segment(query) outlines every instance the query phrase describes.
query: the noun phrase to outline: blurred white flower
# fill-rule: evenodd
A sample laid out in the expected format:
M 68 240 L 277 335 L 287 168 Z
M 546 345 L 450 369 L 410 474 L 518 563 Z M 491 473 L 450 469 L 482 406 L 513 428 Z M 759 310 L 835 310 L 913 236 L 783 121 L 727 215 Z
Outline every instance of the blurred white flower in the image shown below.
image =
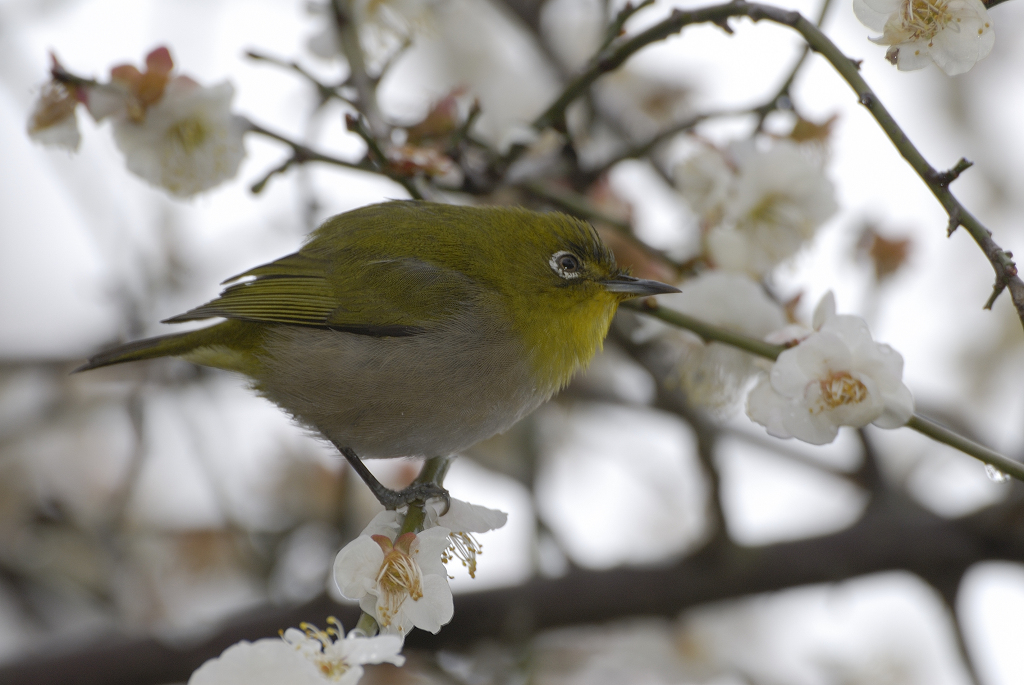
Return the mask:
M 706 231 L 705 242 L 709 258 L 718 267 L 762 278 L 778 264 L 794 255 L 816 231 L 837 209 L 834 188 L 819 166 L 812 163 L 796 144 L 785 140 L 776 142 L 766 151 L 755 149 L 752 143 L 731 145 L 726 153 L 708 149 L 677 167 L 676 178 L 681 192 L 701 218 Z
M 716 225 L 721 218 L 724 205 L 730 194 L 735 180 L 735 171 L 729 164 L 722 152 L 716 149 L 705 148 L 675 167 L 674 180 L 682 196 L 697 214 L 705 225 Z
M 288 628 L 281 638 L 268 638 L 253 642 L 243 641 L 231 646 L 218 657 L 209 660 L 192 674 L 188 685 L 314 685 L 329 683 L 341 685 L 355 685 L 363 675 L 363 664 L 391 663 L 400 666 L 404 664 L 404 657 L 399 654 L 404 640 L 391 634 L 373 637 L 343 636 L 340 623 L 337 628 L 331 627 L 326 630 L 319 630 L 312 626 L 303 625 L 303 630 Z
M 900 354 L 887 345 L 874 342 L 864 320 L 857 316 L 836 316 L 833 296 L 829 292 L 819 304 L 814 315 L 814 332 L 778 357 L 769 375 L 761 380 L 748 396 L 747 411 L 749 417 L 767 428 L 769 434 L 782 438 L 794 437 L 813 444 L 829 444 L 836 436 L 840 425 L 859 427 L 872 423 L 882 428 L 896 428 L 905 424 L 913 414 L 914 405 L 911 393 L 902 382 L 903 359 Z
M 705 322 L 760 339 L 787 324 L 783 308 L 766 294 L 762 287 L 745 275 L 712 269 L 679 285 L 680 293 L 659 297 L 659 305 L 694 317 Z M 739 349 L 720 343 L 705 343 L 696 335 L 645 317 L 644 326 L 666 341 L 677 355 L 676 368 L 681 385 L 691 403 L 714 409 L 725 409 L 734 404 L 752 379 L 761 369 L 759 359 Z
M 138 176 L 181 197 L 187 197 L 211 188 L 234 176 L 245 154 L 243 136 L 247 126 L 244 119 L 233 115 L 230 108 L 234 92 L 233 86 L 226 82 L 213 87 L 202 87 L 184 76 L 169 80 L 160 100 L 146 109 L 141 121 L 135 121 L 129 116 L 115 116 L 113 128 L 115 142 L 126 158 L 127 167 Z
M 646 72 L 628 64 L 608 74 L 594 84 L 595 101 L 603 111 L 619 123 L 623 131 L 635 142 L 644 141 L 684 119 L 690 111 L 689 103 L 691 91 L 680 82 L 671 80 L 659 75 Z
M 28 123 L 27 132 L 31 139 L 44 145 L 74 151 L 78 149 L 81 139 L 76 116 L 77 99 L 74 91 L 63 84 L 52 80 L 43 86 Z
M 994 44 L 995 35 L 985 5 L 979 0 L 854 0 L 853 6 L 857 19 L 870 28 L 883 33 L 880 37 L 870 39 L 877 44 L 890 46 L 885 57 L 900 69 L 906 71 L 924 68 L 931 59 L 949 76 L 966 72 L 977 62 L 988 56 Z
M 452 498 L 447 512 L 442 515 L 443 503 L 439 501 L 432 501 L 426 506 L 424 528 L 429 529 L 440 526 L 449 530 L 448 546 L 442 553 L 442 562 L 447 563 L 454 559 L 459 559 L 466 568 L 471 577 L 475 577 L 478 555 L 482 553 L 482 545 L 475 539 L 474 534 L 483 533 L 503 527 L 507 521 L 507 513 Z M 361 535 L 383 535 L 393 539 L 398 533 L 405 515 L 404 510 L 394 511 L 386 510 L 375 516 L 364 530 Z
M 393 540 L 389 535 L 363 533 L 340 551 L 335 561 L 334 577 L 341 594 L 347 598 L 359 601 L 361 609 L 374 617 L 384 633 L 404 635 L 414 626 L 435 633 L 453 617 L 453 599 L 442 557 L 449 545 L 449 529 L 438 526 L 419 533 L 403 533 Z

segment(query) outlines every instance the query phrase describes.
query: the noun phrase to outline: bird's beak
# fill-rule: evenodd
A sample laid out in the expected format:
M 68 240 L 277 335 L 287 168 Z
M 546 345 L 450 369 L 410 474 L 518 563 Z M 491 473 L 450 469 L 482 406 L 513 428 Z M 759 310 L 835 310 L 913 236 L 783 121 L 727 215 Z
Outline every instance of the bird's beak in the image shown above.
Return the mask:
M 600 282 L 607 292 L 622 293 L 632 296 L 646 296 L 669 293 L 677 293 L 681 291 L 677 288 L 657 281 L 641 279 L 622 274 Z

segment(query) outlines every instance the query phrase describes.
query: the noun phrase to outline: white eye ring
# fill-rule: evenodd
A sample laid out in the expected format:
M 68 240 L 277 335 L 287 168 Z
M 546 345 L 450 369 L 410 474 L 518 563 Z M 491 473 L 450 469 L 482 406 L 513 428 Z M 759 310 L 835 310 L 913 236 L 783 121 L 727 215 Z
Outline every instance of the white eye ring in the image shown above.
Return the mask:
M 550 267 L 561 277 L 565 279 L 577 279 L 580 275 L 581 264 L 578 257 L 572 253 L 567 251 L 560 251 L 553 254 L 549 260 Z M 568 256 L 569 260 L 564 259 Z

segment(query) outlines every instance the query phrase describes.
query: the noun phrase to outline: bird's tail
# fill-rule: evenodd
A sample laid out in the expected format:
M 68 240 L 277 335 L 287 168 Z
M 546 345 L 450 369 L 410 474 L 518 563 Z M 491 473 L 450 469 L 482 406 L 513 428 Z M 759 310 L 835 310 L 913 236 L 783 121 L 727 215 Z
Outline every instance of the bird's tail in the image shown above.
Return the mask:
M 100 353 L 92 357 L 84 364 L 75 369 L 72 373 L 80 372 L 116 364 L 168 356 L 184 356 L 207 343 L 206 328 L 193 331 L 159 336 L 126 343 Z

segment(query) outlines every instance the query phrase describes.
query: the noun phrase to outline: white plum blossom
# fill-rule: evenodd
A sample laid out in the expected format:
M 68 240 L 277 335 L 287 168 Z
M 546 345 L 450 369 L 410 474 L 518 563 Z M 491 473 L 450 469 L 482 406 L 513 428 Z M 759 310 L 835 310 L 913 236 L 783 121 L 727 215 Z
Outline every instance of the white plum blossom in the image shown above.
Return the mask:
M 675 168 L 675 181 L 683 197 L 706 225 L 714 225 L 720 221 L 725 204 L 732 190 L 736 171 L 731 167 L 724 154 L 717 149 L 705 148 Z
M 245 153 L 242 137 L 247 129 L 245 120 L 232 114 L 231 103 L 234 93 L 233 86 L 227 82 L 211 87 L 204 87 L 184 77 L 177 77 L 168 82 L 161 98 L 146 109 L 141 122 L 127 116 L 115 116 L 113 129 L 115 141 L 125 155 L 127 167 L 138 176 L 181 197 L 187 197 L 211 188 L 235 176 Z
M 280 638 L 261 639 L 255 642 L 243 641 L 231 646 L 218 657 L 209 660 L 192 674 L 187 685 L 324 685 L 328 683 L 336 685 L 355 685 L 364 673 L 363 664 L 389 663 L 399 666 L 404 665 L 404 657 L 399 654 L 403 644 L 402 638 L 394 635 L 342 637 L 341 625 L 335 622 L 336 626 L 323 631 L 304 624 L 301 630 L 289 627 Z
M 680 284 L 680 292 L 659 296 L 659 305 L 726 329 L 761 339 L 786 325 L 786 317 L 782 306 L 769 297 L 761 286 L 746 275 L 719 270 L 710 270 Z M 732 408 L 751 380 L 761 369 L 759 359 L 739 349 L 717 342 L 705 343 L 695 334 L 665 325 L 651 318 L 644 318 L 640 338 L 656 336 L 667 342 L 673 356 L 678 379 L 690 403 L 714 409 Z
M 128 63 L 112 67 L 110 81 L 103 83 L 70 76 L 54 58 L 54 80 L 44 88 L 29 121 L 29 136 L 38 141 L 75 150 L 80 141 L 76 118 L 76 105 L 81 102 L 97 122 L 108 118 L 112 120 L 115 143 L 124 155 L 128 169 L 140 177 L 181 197 L 188 197 L 211 188 L 236 175 L 245 153 L 243 138 L 249 127 L 248 121 L 230 112 L 234 89 L 228 82 L 205 88 L 186 76 L 172 76 L 173 61 L 166 47 L 158 47 L 145 57 L 145 72 Z
M 442 557 L 449 545 L 449 529 L 438 526 L 418 533 L 404 533 L 393 539 L 387 534 L 362 534 L 343 548 L 335 560 L 334 579 L 343 597 L 358 601 L 362 610 L 375 618 L 383 633 L 404 635 L 414 627 L 435 633 L 452 618 L 454 609 L 452 595 Z
M 986 7 L 980 0 L 854 0 L 853 7 L 857 18 L 866 26 L 883 34 L 871 41 L 889 47 L 885 57 L 903 71 L 921 69 L 932 61 L 950 76 L 966 72 L 977 62 L 988 56 L 994 45 L 995 35 Z
M 705 233 L 705 248 L 710 261 L 720 268 L 749 274 L 755 278 L 763 278 L 778 264 L 794 255 L 837 210 L 834 187 L 817 164 L 794 143 L 783 140 L 774 142 L 768 150 L 758 150 L 752 142 L 731 145 L 727 151 L 706 150 L 683 163 L 676 169 L 676 181 L 683 196 L 700 216 Z
M 874 342 L 865 321 L 860 316 L 836 315 L 833 295 L 829 292 L 819 304 L 814 315 L 814 330 L 796 345 L 780 354 L 767 377 L 762 378 L 747 397 L 747 413 L 752 420 L 766 427 L 769 434 L 782 438 L 794 437 L 812 444 L 826 444 L 835 439 L 840 425 L 861 427 L 871 423 L 879 427 L 891 429 L 905 425 L 913 414 L 914 404 L 910 391 L 902 382 L 903 359 L 900 354 L 887 345 Z

